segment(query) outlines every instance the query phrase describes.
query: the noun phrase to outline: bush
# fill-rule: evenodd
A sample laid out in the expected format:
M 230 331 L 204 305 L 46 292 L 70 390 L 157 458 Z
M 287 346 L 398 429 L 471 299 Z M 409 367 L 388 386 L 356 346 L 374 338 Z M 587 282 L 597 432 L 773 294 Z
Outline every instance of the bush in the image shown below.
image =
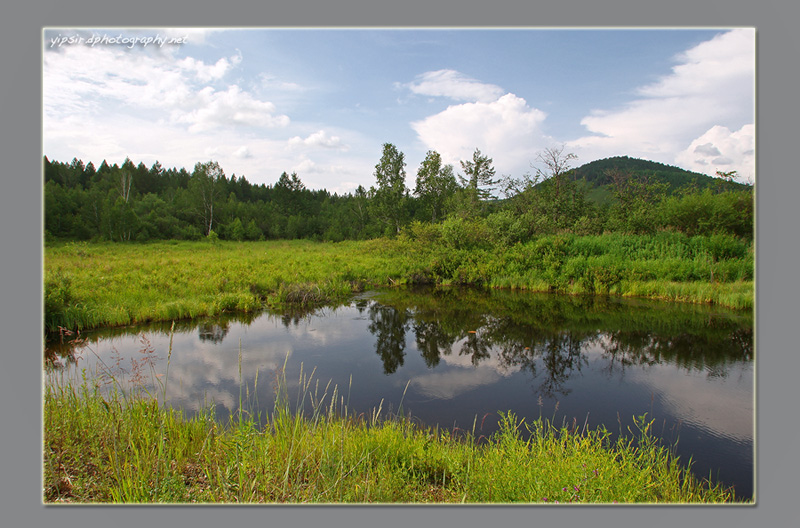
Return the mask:
M 64 311 L 74 300 L 71 277 L 60 270 L 53 272 L 48 272 L 45 277 L 44 292 L 44 320 L 46 328 L 54 330 L 59 326 L 63 326 L 63 321 Z
M 483 221 L 479 219 L 466 219 L 459 217 L 450 217 L 441 225 L 441 238 L 445 245 L 454 249 L 460 249 L 481 248 L 491 246 L 491 238 L 490 233 Z
M 712 259 L 713 261 L 743 258 L 747 253 L 749 245 L 745 243 L 740 239 L 732 235 L 726 234 L 717 234 L 703 239 L 702 243 L 704 248 Z

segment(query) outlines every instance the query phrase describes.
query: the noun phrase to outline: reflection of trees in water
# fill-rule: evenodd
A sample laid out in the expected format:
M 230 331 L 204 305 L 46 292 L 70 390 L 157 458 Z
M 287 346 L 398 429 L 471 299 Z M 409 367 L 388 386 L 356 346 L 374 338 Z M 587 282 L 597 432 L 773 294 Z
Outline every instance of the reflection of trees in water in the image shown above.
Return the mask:
M 602 355 L 607 362 L 606 370 L 610 373 L 618 369 L 622 371 L 631 366 L 651 366 L 665 363 L 674 364 L 688 370 L 706 371 L 710 377 L 726 377 L 729 364 L 753 361 L 753 328 L 709 328 L 707 332 L 699 333 L 682 332 L 672 335 L 665 335 L 654 332 L 632 331 L 606 332 L 606 339 L 601 342 Z
M 459 356 L 468 356 L 475 367 L 492 356 L 492 351 L 497 350 L 497 356 L 504 367 L 515 366 L 527 370 L 535 379 L 541 367 L 544 372 L 544 379 L 540 387 L 542 393 L 549 395 L 559 392 L 567 395 L 569 391 L 564 388 L 565 382 L 587 362 L 582 352 L 584 341 L 567 331 L 535 336 L 530 333 L 530 327 L 516 325 L 509 320 L 484 317 L 481 325 L 476 327 L 473 320 L 454 328 L 453 320 L 449 320 L 448 330 L 432 314 L 416 313 L 413 318 L 409 311 L 373 303 L 369 308 L 369 331 L 376 336 L 376 351 L 383 361 L 385 374 L 393 374 L 403 363 L 405 352 L 405 334 L 408 329 L 413 329 L 418 350 L 428 367 L 436 367 L 443 355 L 449 355 L 457 341 L 461 341 Z M 528 334 L 523 337 L 520 333 Z
M 540 394 L 550 397 L 558 393 L 565 395 L 572 391 L 564 386 L 569 378 L 580 370 L 588 362 L 584 349 L 595 340 L 595 335 L 566 330 L 558 331 L 551 331 L 521 327 L 508 322 L 502 330 L 497 329 L 495 334 L 498 338 L 494 344 L 499 349 L 498 358 L 504 367 L 517 367 L 530 373 L 532 379 L 537 379 L 542 373 L 542 380 L 538 387 Z
M 376 351 L 383 361 L 385 374 L 392 374 L 404 363 L 405 349 L 405 335 L 410 314 L 405 310 L 400 310 L 395 308 L 373 303 L 368 309 L 371 322 L 368 328 L 371 333 L 376 336 Z
M 493 345 L 490 338 L 484 334 L 483 329 L 481 328 L 477 330 L 471 330 L 467 332 L 466 337 L 458 354 L 464 356 L 470 356 L 472 365 L 478 366 L 481 361 L 490 357 L 490 352 Z
M 440 324 L 436 321 L 426 321 L 416 320 L 413 324 L 413 329 L 415 336 L 417 348 L 420 352 L 423 359 L 428 367 L 432 368 L 438 365 L 442 355 L 450 355 L 455 338 L 443 330 Z
M 753 325 L 744 317 L 713 313 L 702 307 L 662 304 L 612 302 L 602 298 L 564 298 L 557 296 L 482 296 L 471 291 L 466 293 L 468 299 L 460 299 L 457 292 L 416 295 L 397 293 L 392 305 L 373 302 L 358 309 L 367 311 L 371 322 L 369 329 L 377 338 L 377 352 L 384 362 L 384 373 L 391 374 L 402 366 L 405 353 L 405 331 L 413 329 L 417 348 L 428 367 L 433 368 L 460 343 L 459 355 L 469 357 L 476 367 L 494 355 L 503 368 L 516 367 L 528 372 L 533 379 L 539 379 L 538 391 L 543 395 L 568 394 L 567 381 L 588 364 L 587 350 L 599 346 L 605 363 L 600 367 L 611 373 L 631 367 L 645 367 L 663 363 L 671 363 L 687 369 L 705 371 L 710 376 L 726 376 L 730 364 L 753 360 Z
M 203 342 L 209 342 L 215 344 L 221 343 L 227 335 L 229 331 L 229 326 L 227 322 L 219 324 L 209 323 L 198 325 L 198 337 Z
M 611 376 L 616 370 L 623 374 L 628 367 L 637 366 L 651 366 L 661 362 L 654 354 L 654 342 L 650 333 L 637 331 L 630 332 L 610 331 L 605 334 L 605 339 L 600 341 L 600 347 L 602 351 L 602 357 L 607 361 L 601 369 Z

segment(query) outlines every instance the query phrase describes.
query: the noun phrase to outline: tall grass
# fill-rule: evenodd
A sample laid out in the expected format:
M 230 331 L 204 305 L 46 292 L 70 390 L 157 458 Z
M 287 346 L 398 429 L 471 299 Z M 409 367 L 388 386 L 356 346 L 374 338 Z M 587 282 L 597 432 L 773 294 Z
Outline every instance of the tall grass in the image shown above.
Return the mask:
M 653 435 L 646 417 L 637 417 L 632 434 L 612 443 L 605 429 L 590 430 L 571 424 L 556 425 L 549 418 L 526 421 L 510 413 L 501 413 L 500 430 L 482 442 L 476 421 L 470 433 L 420 427 L 409 416 L 385 411 L 382 404 L 366 413 L 349 409 L 347 399 L 337 388 L 322 384 L 301 370 L 296 393 L 291 397 L 285 367 L 276 373 L 274 404 L 263 426 L 246 388 L 238 412 L 225 423 L 217 422 L 208 410 L 191 417 L 159 403 L 156 393 L 132 389 L 125 393 L 120 382 L 107 392 L 85 374 L 79 382 L 50 379 L 44 393 L 44 458 L 43 489 L 45 502 L 112 503 L 509 503 L 714 503 L 734 501 L 733 492 L 695 477 Z
M 252 312 L 265 308 L 334 303 L 368 287 L 416 283 L 461 284 L 540 291 L 641 296 L 689 302 L 716 303 L 734 308 L 753 309 L 754 253 L 752 243 L 729 236 L 691 237 L 677 233 L 662 233 L 652 236 L 611 234 L 599 236 L 553 235 L 509 246 L 470 238 L 437 231 L 433 226 L 422 235 L 412 231 L 397 238 L 331 244 L 306 241 L 269 242 L 160 242 L 145 244 L 71 243 L 45 247 L 44 291 L 45 327 L 52 332 L 62 327 L 74 330 L 209 316 L 231 311 Z

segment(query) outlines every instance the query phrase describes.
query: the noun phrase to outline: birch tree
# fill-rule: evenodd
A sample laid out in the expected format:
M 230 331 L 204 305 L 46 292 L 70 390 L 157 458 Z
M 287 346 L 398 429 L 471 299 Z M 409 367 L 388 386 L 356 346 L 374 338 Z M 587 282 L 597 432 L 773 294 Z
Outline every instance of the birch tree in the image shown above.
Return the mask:
M 203 163 L 197 163 L 194 168 L 189 184 L 189 188 L 203 223 L 204 232 L 206 236 L 210 235 L 213 227 L 215 205 L 221 194 L 221 181 L 224 176 L 224 172 L 216 160 Z

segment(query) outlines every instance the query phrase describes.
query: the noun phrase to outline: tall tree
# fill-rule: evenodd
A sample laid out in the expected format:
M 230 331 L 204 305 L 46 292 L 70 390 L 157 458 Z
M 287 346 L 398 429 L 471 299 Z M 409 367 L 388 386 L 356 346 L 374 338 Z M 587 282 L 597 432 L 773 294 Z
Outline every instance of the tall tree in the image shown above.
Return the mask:
M 274 187 L 274 199 L 280 208 L 286 216 L 297 215 L 302 212 L 303 207 L 304 192 L 306 188 L 296 173 L 289 175 L 285 172 L 283 172 Z
M 356 219 L 356 228 L 355 232 L 357 237 L 361 237 L 366 230 L 368 222 L 368 210 L 369 198 L 367 190 L 361 185 L 359 185 L 354 193 L 352 201 L 351 209 Z
M 203 221 L 203 226 L 206 237 L 211 233 L 213 226 L 215 205 L 221 193 L 221 184 L 224 177 L 224 172 L 217 161 L 209 161 L 204 163 L 197 163 L 194 168 L 189 184 L 189 188 L 194 198 L 196 206 Z
M 571 168 L 571 162 L 578 157 L 573 153 L 564 153 L 565 145 L 557 147 L 549 147 L 538 153 L 537 160 L 544 165 L 544 169 L 540 168 L 536 168 L 537 174 L 543 179 L 552 179 L 555 186 L 555 197 L 559 198 L 565 175 Z
M 453 171 L 453 165 L 442 166 L 441 155 L 435 151 L 428 151 L 425 158 L 418 169 L 414 193 L 420 198 L 431 213 L 431 221 L 435 223 L 442 218 L 447 199 L 455 193 L 458 187 Z
M 494 179 L 495 174 L 495 170 L 492 165 L 493 160 L 487 156 L 482 155 L 479 149 L 475 148 L 472 160 L 464 161 L 460 162 L 464 172 L 463 176 L 459 175 L 460 183 L 466 190 L 473 206 L 477 206 L 480 201 L 484 201 L 492 197 L 492 192 L 498 181 Z
M 406 177 L 404 155 L 392 143 L 384 143 L 383 152 L 380 162 L 376 165 L 374 174 L 379 187 L 371 189 L 373 196 L 373 204 L 375 215 L 398 234 L 405 220 L 406 205 L 408 192 L 405 182 Z

